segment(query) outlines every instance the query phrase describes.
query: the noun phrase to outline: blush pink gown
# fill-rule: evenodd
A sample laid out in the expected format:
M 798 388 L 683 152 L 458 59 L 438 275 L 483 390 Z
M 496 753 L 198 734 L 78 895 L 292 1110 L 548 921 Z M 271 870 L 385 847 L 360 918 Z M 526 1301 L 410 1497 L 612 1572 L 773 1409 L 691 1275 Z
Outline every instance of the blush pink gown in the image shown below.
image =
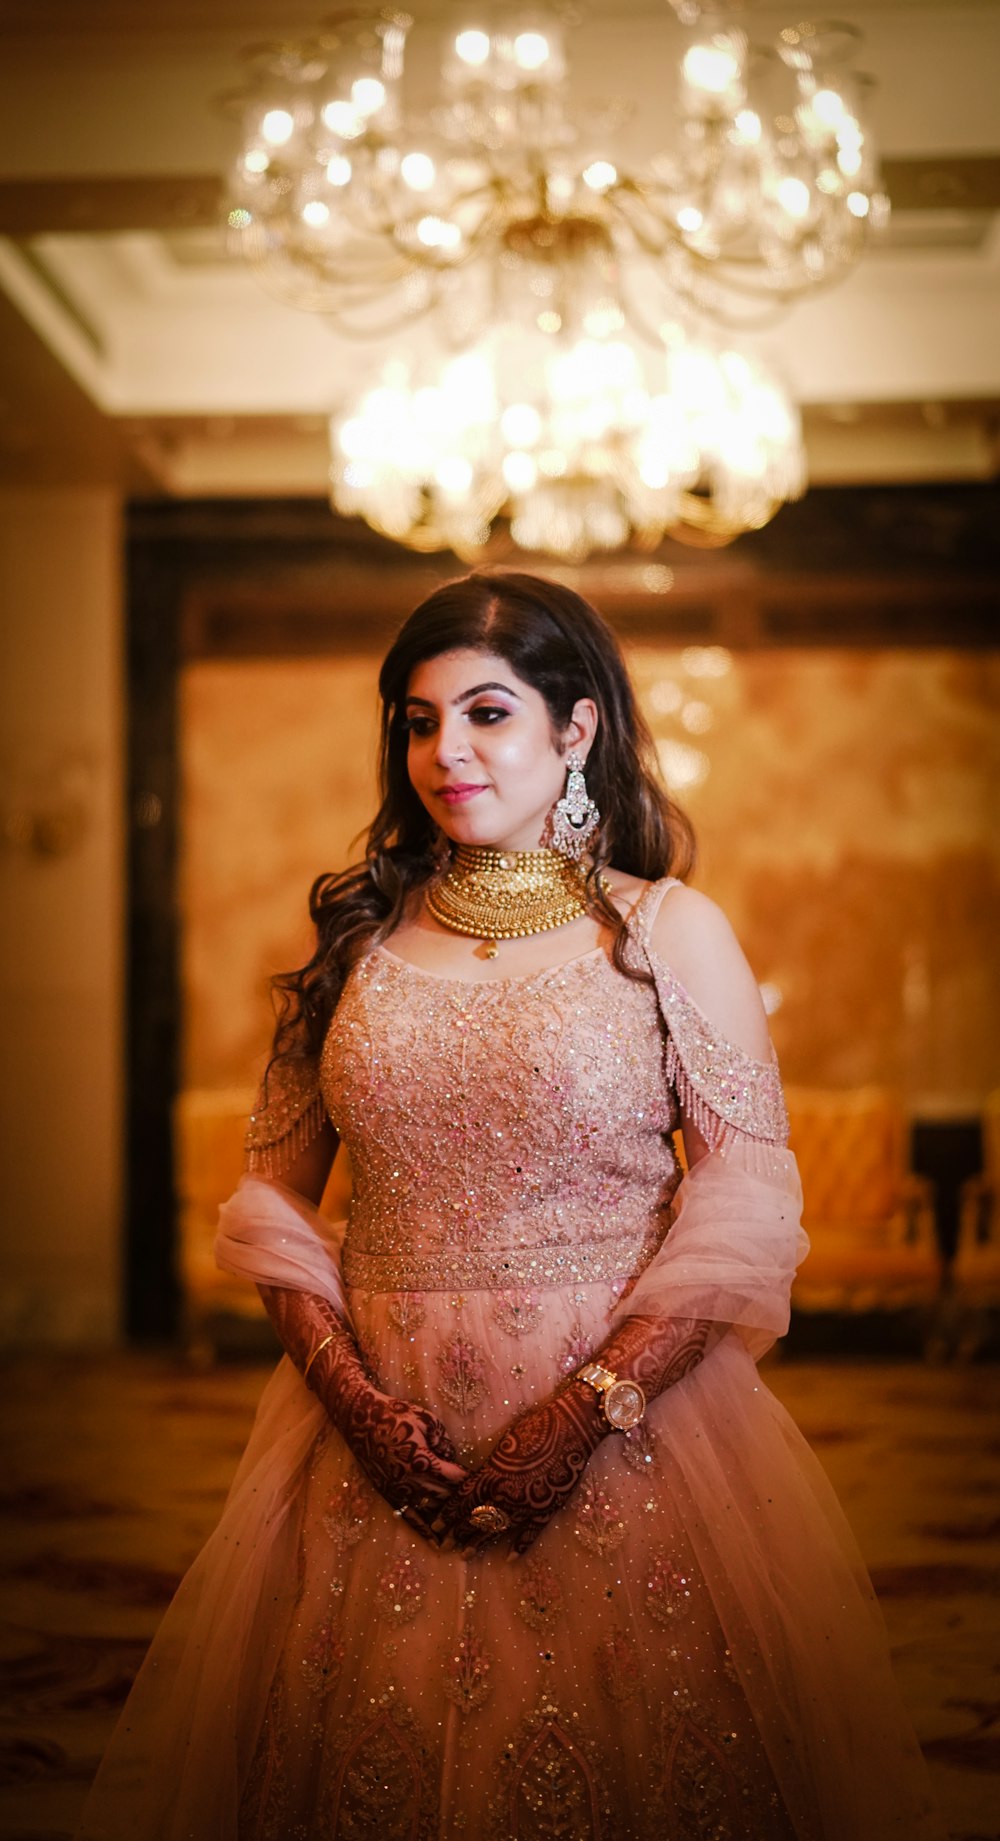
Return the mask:
M 630 1312 L 716 1319 L 724 1332 L 701 1366 L 652 1404 L 641 1429 L 603 1441 L 578 1492 L 523 1559 L 509 1564 L 501 1543 L 470 1562 L 420 1541 L 373 1490 L 287 1359 L 269 1385 L 221 1523 L 181 1587 L 134 1688 L 87 1808 L 84 1841 L 620 1841 L 922 1841 L 938 1836 L 918 1748 L 895 1695 L 883 1625 L 851 1536 L 816 1460 L 758 1376 L 754 1358 L 787 1326 L 789 1286 L 803 1245 L 777 1072 L 732 1048 L 649 951 L 648 929 L 665 882 L 649 889 L 632 922 L 633 950 L 655 973 L 654 985 L 622 978 L 602 949 L 533 976 L 476 984 L 434 976 L 376 948 L 349 977 L 318 1068 L 291 1082 L 251 1124 L 251 1172 L 220 1216 L 219 1261 L 259 1281 L 316 1290 L 347 1311 L 379 1384 L 438 1412 L 470 1465 L 519 1411 L 548 1395 Z M 276 1178 L 327 1113 L 351 1149 L 356 1187 L 343 1247 L 320 1216 Z M 681 1183 L 671 1136 L 681 1117 L 693 1118 L 712 1150 Z

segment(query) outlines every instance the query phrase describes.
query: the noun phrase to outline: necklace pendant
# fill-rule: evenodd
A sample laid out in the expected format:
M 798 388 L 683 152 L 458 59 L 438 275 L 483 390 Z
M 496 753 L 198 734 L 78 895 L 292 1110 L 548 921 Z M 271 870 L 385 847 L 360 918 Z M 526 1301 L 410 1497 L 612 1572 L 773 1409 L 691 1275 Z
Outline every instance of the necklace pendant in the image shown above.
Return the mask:
M 498 958 L 499 948 L 499 943 L 495 940 L 486 940 L 484 943 L 484 956 L 488 959 L 492 960 Z

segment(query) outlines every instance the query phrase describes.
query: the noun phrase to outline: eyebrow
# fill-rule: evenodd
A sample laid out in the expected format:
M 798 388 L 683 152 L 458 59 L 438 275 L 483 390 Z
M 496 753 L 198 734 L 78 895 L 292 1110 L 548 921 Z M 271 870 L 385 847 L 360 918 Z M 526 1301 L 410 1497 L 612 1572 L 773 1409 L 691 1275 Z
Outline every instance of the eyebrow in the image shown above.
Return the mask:
M 464 691 L 451 700 L 453 707 L 469 700 L 475 696 L 487 691 L 500 692 L 520 701 L 516 693 L 508 686 L 499 682 L 486 682 Z M 406 706 L 415 705 L 431 709 L 436 706 L 429 700 L 414 696 L 406 696 Z

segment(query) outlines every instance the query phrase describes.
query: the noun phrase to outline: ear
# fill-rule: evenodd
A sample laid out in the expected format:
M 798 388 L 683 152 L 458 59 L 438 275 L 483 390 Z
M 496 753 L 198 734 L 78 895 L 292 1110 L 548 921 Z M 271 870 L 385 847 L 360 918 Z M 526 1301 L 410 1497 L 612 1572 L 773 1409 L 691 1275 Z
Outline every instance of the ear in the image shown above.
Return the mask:
M 591 698 L 581 698 L 575 704 L 568 723 L 560 741 L 560 752 L 564 755 L 574 752 L 580 755 L 585 761 L 593 744 L 599 724 L 599 717 L 596 704 Z

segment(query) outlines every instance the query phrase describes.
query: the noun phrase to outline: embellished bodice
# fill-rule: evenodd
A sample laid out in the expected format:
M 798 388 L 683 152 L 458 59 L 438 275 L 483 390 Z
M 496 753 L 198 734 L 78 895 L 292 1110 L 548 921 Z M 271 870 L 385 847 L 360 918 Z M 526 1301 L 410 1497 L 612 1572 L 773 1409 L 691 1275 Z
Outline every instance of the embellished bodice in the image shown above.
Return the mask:
M 320 1068 L 323 1101 L 351 1156 L 355 1187 L 343 1264 L 347 1281 L 370 1289 L 530 1286 L 626 1276 L 645 1263 L 662 1239 L 679 1174 L 671 1138 L 678 1112 L 664 1073 L 665 1040 L 653 986 L 621 977 L 602 949 L 528 977 L 477 983 L 431 975 L 378 947 L 351 974 L 328 1033 Z
M 444 977 L 407 963 L 384 946 L 374 947 L 347 978 L 318 1062 L 276 1062 L 247 1136 L 249 1170 L 275 1178 L 329 1117 L 352 1157 L 353 1197 L 342 1259 L 346 1282 L 369 1291 L 503 1289 L 633 1279 L 664 1240 L 680 1172 L 672 1136 L 684 1112 L 711 1148 L 724 1149 L 728 1137 L 781 1146 L 787 1126 L 776 1062 L 756 1062 L 717 1031 L 650 947 L 650 923 L 667 882 L 650 885 L 629 920 L 629 953 L 644 979 L 623 976 L 604 947 L 532 975 L 478 982 Z

